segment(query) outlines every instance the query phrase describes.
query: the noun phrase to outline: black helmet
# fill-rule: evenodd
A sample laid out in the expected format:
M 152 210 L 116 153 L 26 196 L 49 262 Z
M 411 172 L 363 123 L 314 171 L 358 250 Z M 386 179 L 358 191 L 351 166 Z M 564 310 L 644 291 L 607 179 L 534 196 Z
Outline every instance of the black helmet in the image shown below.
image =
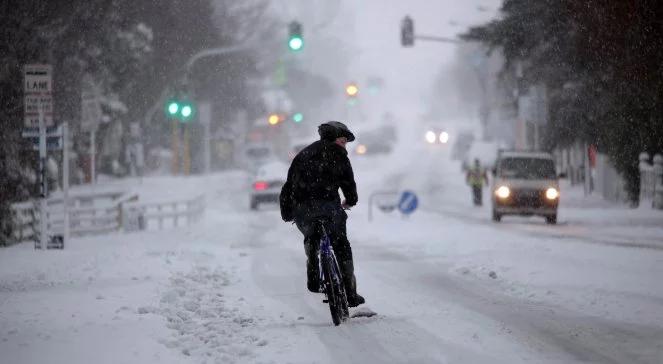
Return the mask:
M 318 127 L 318 131 L 320 138 L 324 140 L 333 141 L 340 137 L 346 137 L 349 143 L 355 140 L 354 134 L 350 131 L 346 125 L 340 122 L 336 121 L 329 121 L 322 124 Z

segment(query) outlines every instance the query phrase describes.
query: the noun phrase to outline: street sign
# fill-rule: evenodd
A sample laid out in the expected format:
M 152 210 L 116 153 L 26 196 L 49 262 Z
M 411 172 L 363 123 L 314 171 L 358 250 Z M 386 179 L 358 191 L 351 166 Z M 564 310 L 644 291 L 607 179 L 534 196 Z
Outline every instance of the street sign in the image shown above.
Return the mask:
M 418 206 L 418 199 L 415 193 L 411 191 L 404 191 L 401 195 L 398 205 L 398 208 L 402 214 L 410 214 L 416 210 Z
M 49 151 L 54 151 L 63 149 L 63 141 L 62 137 L 58 136 L 51 137 L 46 137 L 46 149 Z M 32 144 L 32 150 L 39 151 L 39 139 L 37 136 L 36 138 L 30 137 L 30 141 Z
M 53 125 L 52 76 L 52 67 L 49 65 L 35 64 L 24 65 L 24 126 L 30 128 L 39 127 L 39 117 L 41 112 L 44 122 L 47 127 Z
M 39 129 L 37 128 L 25 128 L 22 132 L 22 137 L 27 138 L 39 138 Z M 61 137 L 63 132 L 61 127 L 48 127 L 50 128 L 46 128 L 46 136 L 49 137 Z

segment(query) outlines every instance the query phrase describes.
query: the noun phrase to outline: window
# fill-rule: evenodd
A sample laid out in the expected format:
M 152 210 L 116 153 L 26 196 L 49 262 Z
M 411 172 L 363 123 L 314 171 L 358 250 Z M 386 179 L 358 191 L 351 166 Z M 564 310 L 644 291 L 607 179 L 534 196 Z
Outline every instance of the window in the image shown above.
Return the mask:
M 540 158 L 512 157 L 514 158 L 505 158 L 500 161 L 499 170 L 499 177 L 522 179 L 555 179 L 556 177 L 555 167 L 552 160 Z

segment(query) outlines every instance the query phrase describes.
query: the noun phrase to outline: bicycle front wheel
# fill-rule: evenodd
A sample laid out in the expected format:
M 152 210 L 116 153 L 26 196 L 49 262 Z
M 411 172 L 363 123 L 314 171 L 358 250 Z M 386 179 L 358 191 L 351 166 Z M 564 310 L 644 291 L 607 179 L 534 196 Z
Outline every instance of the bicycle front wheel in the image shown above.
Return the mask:
M 332 264 L 333 263 L 330 257 L 321 257 L 322 261 L 322 267 L 324 274 L 325 280 L 324 284 L 331 315 L 335 326 L 339 326 L 343 317 L 343 313 L 340 302 L 342 298 L 339 294 L 338 285 L 334 280 Z

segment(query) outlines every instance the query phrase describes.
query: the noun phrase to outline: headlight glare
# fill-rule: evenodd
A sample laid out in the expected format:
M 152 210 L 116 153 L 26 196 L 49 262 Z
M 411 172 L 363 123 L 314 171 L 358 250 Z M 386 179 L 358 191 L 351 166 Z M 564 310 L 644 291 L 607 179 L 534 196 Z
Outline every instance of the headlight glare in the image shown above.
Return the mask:
M 557 190 L 557 189 L 551 187 L 546 190 L 546 198 L 550 200 L 553 200 L 558 198 L 559 197 L 559 193 Z
M 428 131 L 425 136 L 426 139 L 428 143 L 432 144 L 435 143 L 436 139 L 436 134 L 432 131 Z
M 506 186 L 500 186 L 495 192 L 496 196 L 500 198 L 505 199 L 509 197 L 510 195 L 510 189 Z
M 449 134 L 446 132 L 441 132 L 439 138 L 440 142 L 444 144 L 448 142 L 449 138 Z

